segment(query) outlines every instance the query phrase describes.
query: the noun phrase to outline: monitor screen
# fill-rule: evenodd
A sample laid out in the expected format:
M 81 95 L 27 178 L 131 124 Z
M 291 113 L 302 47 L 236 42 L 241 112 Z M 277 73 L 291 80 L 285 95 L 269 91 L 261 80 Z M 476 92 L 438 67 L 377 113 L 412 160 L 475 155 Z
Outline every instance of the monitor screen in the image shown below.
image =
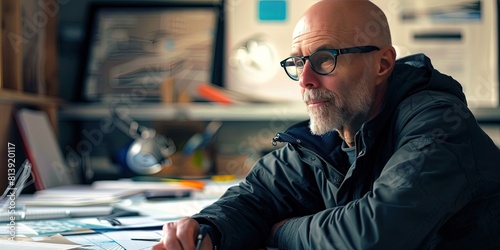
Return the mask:
M 92 4 L 89 9 L 89 18 L 82 69 L 82 96 L 84 100 L 91 101 L 115 102 L 119 99 L 128 98 L 132 101 L 153 101 L 160 100 L 162 93 L 162 86 L 168 78 L 174 84 L 168 91 L 178 92 L 187 91 L 199 82 L 214 82 L 214 63 L 217 46 L 220 6 L 216 4 L 187 4 L 161 3 L 151 4 L 138 3 L 136 4 Z

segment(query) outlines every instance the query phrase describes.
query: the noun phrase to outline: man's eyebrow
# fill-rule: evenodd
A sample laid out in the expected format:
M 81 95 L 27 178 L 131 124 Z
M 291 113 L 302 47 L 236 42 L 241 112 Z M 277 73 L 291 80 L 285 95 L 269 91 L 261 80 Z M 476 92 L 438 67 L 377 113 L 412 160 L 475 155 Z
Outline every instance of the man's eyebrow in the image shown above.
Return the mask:
M 291 56 L 300 56 L 300 53 L 296 52 L 293 52 L 293 51 L 288 55 Z
M 309 55 L 317 51 L 322 50 L 326 50 L 337 49 L 330 45 L 322 45 L 318 47 L 309 54 Z M 290 56 L 303 56 L 302 54 L 294 52 L 293 52 L 288 55 Z
M 330 45 L 324 45 L 320 46 L 314 50 L 314 52 L 316 51 L 323 50 L 327 50 L 336 49 L 336 48 Z

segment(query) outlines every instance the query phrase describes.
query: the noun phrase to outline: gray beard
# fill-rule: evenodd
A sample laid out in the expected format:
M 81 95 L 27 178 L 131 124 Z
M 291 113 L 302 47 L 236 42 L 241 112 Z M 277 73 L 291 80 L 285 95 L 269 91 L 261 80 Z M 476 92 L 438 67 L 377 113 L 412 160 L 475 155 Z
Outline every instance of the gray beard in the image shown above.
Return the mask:
M 308 112 L 310 117 L 310 124 L 309 124 L 312 134 L 318 135 L 322 135 L 334 130 L 338 130 L 342 128 L 344 119 L 345 115 L 346 117 L 345 110 L 338 110 L 333 104 L 329 103 L 323 107 L 317 108 L 308 108 Z
M 366 120 L 374 100 L 367 87 L 367 83 L 361 83 L 359 88 L 352 91 L 353 95 L 340 97 L 325 89 L 312 89 L 304 91 L 304 100 L 316 97 L 328 98 L 329 102 L 325 103 L 322 107 L 308 107 L 308 111 L 310 118 L 310 124 L 309 124 L 312 134 L 319 135 L 323 135 L 331 131 L 340 130 L 347 125 L 349 128 L 358 130 Z

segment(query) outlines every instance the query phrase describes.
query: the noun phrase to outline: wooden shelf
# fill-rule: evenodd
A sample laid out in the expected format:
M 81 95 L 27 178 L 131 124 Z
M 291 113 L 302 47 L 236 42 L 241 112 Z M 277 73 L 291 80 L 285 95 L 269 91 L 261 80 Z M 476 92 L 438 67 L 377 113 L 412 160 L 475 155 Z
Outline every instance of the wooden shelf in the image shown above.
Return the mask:
M 278 103 L 246 104 L 224 105 L 212 103 L 191 103 L 187 104 L 151 103 L 134 104 L 123 105 L 122 108 L 127 108 L 130 116 L 135 119 L 140 120 L 197 120 L 208 121 L 212 120 L 243 121 L 261 121 L 268 120 L 297 121 L 308 119 L 306 108 L 303 103 Z M 111 104 L 91 103 L 84 103 L 76 104 L 60 105 L 59 116 L 60 120 L 99 120 L 111 116 Z M 479 122 L 500 122 L 500 108 L 478 108 L 472 110 Z
M 303 103 L 276 103 L 254 104 L 242 104 L 224 105 L 212 103 L 169 104 L 169 103 L 149 103 L 145 104 L 131 104 L 122 106 L 122 108 L 129 108 L 128 113 L 131 118 L 139 120 L 195 120 L 208 121 L 212 120 L 231 121 L 262 121 L 266 120 L 273 121 L 298 121 L 308 119 L 306 108 Z M 60 106 L 59 117 L 62 120 L 99 120 L 104 118 L 111 117 L 111 105 L 103 104 L 72 104 Z
M 7 152 L 8 142 L 17 144 L 16 158 L 18 156 L 17 168 L 25 156 L 22 145 L 22 140 L 19 134 L 13 113 L 22 108 L 30 108 L 42 110 L 47 113 L 56 133 L 58 124 L 57 107 L 63 102 L 57 97 L 58 93 L 57 50 L 57 13 L 52 12 L 51 3 L 43 1 L 0 0 L 0 18 L 2 22 L 0 37 L 0 110 L 5 119 L 0 120 L 0 152 Z M 0 178 L 0 188 L 5 189 L 8 185 L 7 178 Z M 0 164 L 0 172 L 7 173 L 8 164 Z M 2 154 L 0 158 L 0 162 L 7 163 L 7 154 Z
M 478 121 L 479 122 L 483 122 L 500 123 L 500 108 L 473 108 L 472 111 Z
M 13 90 L 2 89 L 4 90 L 0 90 L 0 103 L 9 104 L 28 104 L 44 106 L 50 106 L 59 105 L 63 102 L 59 98 L 36 94 L 34 93 L 29 93 Z

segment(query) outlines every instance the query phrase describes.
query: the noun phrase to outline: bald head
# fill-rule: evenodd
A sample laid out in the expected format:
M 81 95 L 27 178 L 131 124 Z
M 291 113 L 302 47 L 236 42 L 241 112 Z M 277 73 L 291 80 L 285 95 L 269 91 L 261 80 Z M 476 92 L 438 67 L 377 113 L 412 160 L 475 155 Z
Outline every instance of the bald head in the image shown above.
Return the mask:
M 387 20 L 385 15 L 381 9 L 371 2 L 367 0 L 322 0 L 310 7 L 305 13 L 302 19 L 298 22 L 293 34 L 294 39 L 298 38 L 311 32 L 318 32 L 329 35 L 337 47 L 349 47 L 367 45 L 374 45 L 380 47 L 384 47 L 391 44 L 391 36 Z

